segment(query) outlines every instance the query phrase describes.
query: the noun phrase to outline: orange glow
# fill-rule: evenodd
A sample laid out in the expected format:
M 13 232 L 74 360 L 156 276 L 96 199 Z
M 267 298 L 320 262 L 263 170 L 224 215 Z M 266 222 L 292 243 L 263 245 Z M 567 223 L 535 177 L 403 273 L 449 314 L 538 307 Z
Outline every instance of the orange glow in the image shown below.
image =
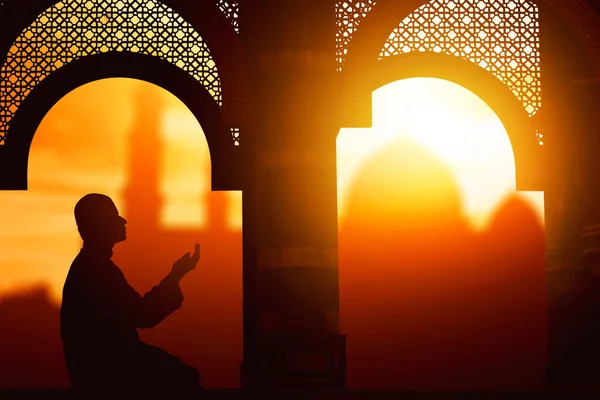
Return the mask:
M 366 129 L 342 129 L 337 138 L 338 195 L 339 215 L 342 220 L 346 211 L 347 196 L 349 189 L 365 162 L 380 150 L 401 138 L 409 138 L 432 153 L 452 171 L 460 188 L 465 212 L 474 228 L 482 229 L 501 200 L 515 191 L 516 186 L 514 157 L 509 138 L 499 118 L 481 99 L 463 87 L 444 80 L 428 78 L 414 78 L 391 83 L 373 92 L 373 127 Z M 543 222 L 543 192 L 518 192 L 536 211 Z M 379 173 L 386 174 L 391 172 L 384 169 Z M 385 200 L 385 193 L 380 197 Z
M 132 122 L 133 112 L 130 96 L 132 90 L 139 82 L 126 79 L 108 79 L 83 86 L 67 95 L 51 109 L 38 128 L 31 150 L 29 175 L 30 190 L 26 192 L 2 192 L 0 199 L 0 220 L 4 221 L 0 237 L 0 268 L 3 278 L 0 290 L 41 281 L 50 281 L 53 295 L 59 297 L 66 271 L 80 242 L 72 218 L 72 206 L 82 194 L 92 191 L 104 192 L 112 196 L 118 204 L 122 203 L 121 191 L 126 182 L 125 158 L 128 147 L 127 138 Z M 341 129 L 338 138 L 338 198 L 340 219 L 345 215 L 347 191 L 366 160 L 398 138 L 409 137 L 433 153 L 452 170 L 458 181 L 466 214 L 474 226 L 482 228 L 500 200 L 515 190 L 514 158 L 508 137 L 500 121 L 490 108 L 474 94 L 455 84 L 437 79 L 420 78 L 395 82 L 379 89 L 373 93 L 373 127 L 369 129 Z M 208 151 L 201 127 L 183 103 L 170 94 L 157 88 L 165 99 L 166 111 L 162 129 L 165 143 L 161 187 L 165 202 L 162 219 L 165 226 L 201 225 L 205 219 L 205 208 L 201 195 L 209 189 Z M 241 229 L 241 192 L 230 192 L 229 225 Z M 529 201 L 543 222 L 543 193 L 518 193 Z M 25 209 L 28 213 L 15 213 L 14 209 Z
M 197 199 L 210 190 L 210 156 L 207 141 L 201 126 L 189 109 L 170 93 L 164 92 L 166 98 L 168 110 L 164 117 L 162 129 L 165 146 L 162 161 L 161 193 L 166 202 L 161 219 L 165 226 L 203 226 L 207 218 L 205 204 Z M 242 206 L 242 191 L 228 191 L 229 201 L 228 224 L 233 229 L 241 230 L 242 226 L 241 210 Z
M 133 90 L 143 83 L 137 80 L 116 78 L 92 82 L 73 91 L 60 100 L 46 115 L 37 130 L 31 148 L 29 161 L 29 191 L 0 192 L 0 217 L 3 227 L 0 233 L 0 292 L 44 282 L 50 285 L 52 298 L 59 300 L 68 268 L 80 245 L 80 240 L 73 217 L 73 207 L 79 198 L 88 192 L 100 192 L 111 196 L 123 213 L 127 214 L 122 192 L 127 182 L 127 153 L 130 149 L 129 137 L 134 117 Z M 166 226 L 202 226 L 206 218 L 204 198 L 210 188 L 209 153 L 202 128 L 185 105 L 174 96 L 164 90 L 154 86 L 166 103 L 161 135 L 164 145 L 161 162 L 160 190 L 163 196 L 162 223 Z M 229 227 L 241 230 L 241 192 L 229 192 Z
M 372 230 L 352 231 L 357 225 L 348 224 L 346 234 L 340 234 L 340 323 L 348 338 L 349 382 L 357 388 L 367 381 L 371 388 L 385 389 L 384 374 L 396 368 L 403 385 L 414 385 L 425 365 L 391 363 L 389 358 L 435 364 L 439 359 L 454 360 L 457 379 L 465 380 L 480 368 L 476 362 L 460 365 L 440 342 L 457 349 L 465 343 L 482 354 L 496 344 L 501 332 L 482 339 L 474 333 L 495 326 L 495 317 L 519 307 L 503 301 L 506 291 L 496 291 L 495 281 L 511 286 L 524 278 L 513 271 L 526 271 L 537 299 L 543 297 L 543 237 L 528 241 L 509 232 L 521 247 L 509 246 L 502 251 L 519 255 L 532 248 L 532 257 L 515 262 L 472 251 L 480 241 L 496 249 L 494 232 L 477 239 L 457 221 L 442 220 L 447 210 L 458 216 L 461 207 L 474 224 L 486 220 L 504 197 L 514 191 L 514 160 L 506 132 L 492 111 L 473 94 L 447 81 L 412 79 L 389 85 L 374 92 L 374 126 L 370 129 L 343 129 L 338 136 L 338 161 L 340 216 L 354 216 L 354 222 L 375 222 Z M 49 112 L 37 131 L 30 154 L 29 192 L 0 192 L 0 259 L 0 292 L 38 283 L 47 284 L 55 304 L 49 304 L 43 288 L 33 292 L 35 301 L 29 305 L 58 323 L 58 304 L 67 271 L 81 244 L 73 219 L 73 206 L 84 193 L 102 192 L 111 196 L 127 218 L 124 192 L 128 177 L 129 134 L 135 125 L 132 92 L 141 82 L 125 79 L 109 79 L 85 85 L 66 96 Z M 241 238 L 221 233 L 222 237 L 209 232 L 202 238 L 204 266 L 182 284 L 187 305 L 155 329 L 143 332 L 143 339 L 166 349 L 199 368 L 208 387 L 236 387 L 241 356 L 242 315 Z M 147 246 L 143 238 L 117 246 L 115 257 L 133 287 L 144 293 L 168 272 L 169 262 L 187 250 L 196 232 L 186 228 L 202 226 L 208 218 L 209 154 L 202 128 L 183 104 L 166 91 L 153 87 L 164 101 L 165 113 L 160 129 L 161 144 L 159 189 L 163 201 L 160 219 L 163 227 L 178 228 L 173 233 L 153 238 L 174 245 L 161 253 L 155 266 L 150 261 L 157 252 L 156 242 Z M 58 329 L 44 320 L 49 344 L 43 348 L 54 353 L 49 369 L 63 373 L 39 384 L 52 385 L 65 380 Z M 228 226 L 241 229 L 241 192 L 229 192 Z M 518 317 L 507 326 L 523 326 L 527 346 L 542 354 L 544 342 L 539 340 L 541 328 L 529 329 Z M 450 325 L 456 314 L 466 315 L 474 328 L 469 335 Z M 542 324 L 545 309 L 542 304 L 523 318 Z M 39 354 L 11 345 L 23 359 L 36 360 Z M 356 193 L 369 195 L 354 203 L 360 206 L 348 211 L 347 199 Z M 422 375 L 428 384 L 431 375 L 442 377 L 453 374 L 433 368 Z M 14 295 L 4 308 L 27 310 Z M 503 232 L 525 219 L 519 216 L 496 229 Z M 445 230 L 426 224 L 425 211 L 432 221 L 446 223 Z M 518 360 L 509 365 L 535 365 L 543 356 L 527 361 Z M 537 210 L 541 214 L 541 193 L 530 197 Z M 412 140 L 425 151 L 405 151 Z M 380 333 L 375 344 L 364 328 Z M 442 330 L 448 330 L 443 342 L 433 336 Z M 18 333 L 38 328 L 17 324 Z M 431 307 L 432 300 L 443 299 L 439 308 Z M 510 354 L 530 356 L 526 351 L 506 351 Z M 415 350 L 428 346 L 429 350 L 419 355 Z M 392 214 L 399 204 L 404 214 Z M 444 178 L 457 181 L 458 190 Z M 522 265 L 537 266 L 531 272 Z M 380 185 L 394 178 L 393 185 Z M 397 174 L 406 168 L 411 174 Z M 197 329 L 209 323 L 211 329 Z M 466 309 L 465 301 L 476 306 Z M 363 203 L 372 209 L 359 209 Z
M 338 246 L 340 319 L 340 331 L 347 335 L 347 381 L 350 389 L 405 390 L 486 390 L 503 388 L 538 389 L 542 387 L 544 366 L 547 360 L 547 318 L 544 235 L 542 225 L 542 193 L 516 194 L 514 158 L 509 139 L 498 118 L 477 96 L 454 84 L 436 79 L 411 79 L 387 85 L 373 94 L 373 127 L 369 129 L 344 129 L 338 136 L 338 171 L 340 214 Z

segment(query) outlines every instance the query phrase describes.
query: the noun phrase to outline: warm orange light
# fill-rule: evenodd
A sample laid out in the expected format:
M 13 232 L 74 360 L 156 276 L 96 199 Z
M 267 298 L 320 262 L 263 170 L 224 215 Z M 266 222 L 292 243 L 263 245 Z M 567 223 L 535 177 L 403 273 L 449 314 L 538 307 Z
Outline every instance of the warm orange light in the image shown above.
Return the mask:
M 66 272 L 79 243 L 72 215 L 72 208 L 78 198 L 90 191 L 104 192 L 112 196 L 118 204 L 122 203 L 121 191 L 126 182 L 125 155 L 128 148 L 126 137 L 131 126 L 133 113 L 129 98 L 131 91 L 139 82 L 123 79 L 110 79 L 86 85 L 69 94 L 50 111 L 40 126 L 32 146 L 30 161 L 30 190 L 26 192 L 5 192 L 0 194 L 0 220 L 4 222 L 0 235 L 0 290 L 37 281 L 50 281 L 54 295 L 59 296 Z M 471 92 L 450 82 L 433 79 L 410 79 L 391 84 L 376 91 L 373 96 L 374 108 L 373 129 L 342 129 L 338 137 L 338 196 L 340 217 L 344 215 L 347 192 L 361 166 L 380 149 L 401 137 L 409 137 L 433 153 L 454 172 L 461 191 L 465 211 L 475 226 L 482 226 L 502 197 L 515 190 L 514 158 L 507 135 L 499 120 L 490 108 Z M 207 175 L 208 151 L 202 129 L 186 107 L 172 96 L 165 93 L 168 108 L 162 129 L 166 146 L 163 160 L 168 161 L 164 173 L 163 189 L 173 190 L 168 200 L 163 222 L 175 224 L 193 217 L 192 209 L 196 210 L 196 222 L 201 223 L 204 210 L 201 193 L 209 188 L 210 180 Z M 241 192 L 231 192 L 230 226 L 241 228 Z M 523 193 L 532 204 L 543 218 L 543 193 Z M 194 160 L 190 168 L 184 168 L 183 160 Z M 26 208 L 28 213 L 15 213 L 16 209 Z M 389 173 L 384 167 L 380 174 Z
M 74 220 L 73 208 L 78 199 L 89 192 L 100 192 L 111 196 L 127 219 L 127 214 L 123 194 L 127 184 L 127 157 L 132 146 L 128 141 L 135 118 L 133 92 L 142 84 L 151 85 L 136 80 L 115 78 L 92 82 L 73 91 L 60 100 L 47 114 L 39 126 L 32 143 L 29 160 L 29 191 L 0 192 L 0 277 L 0 292 L 41 282 L 49 284 L 54 299 L 59 299 L 68 269 L 81 244 Z M 201 226 L 206 218 L 205 196 L 210 187 L 210 161 L 206 139 L 201 127 L 187 107 L 173 95 L 154 86 L 165 101 L 165 113 L 160 130 L 162 151 L 159 155 L 160 171 L 159 183 L 164 202 L 160 220 L 166 226 Z M 241 192 L 230 192 L 229 227 L 241 230 Z
M 365 161 L 374 156 L 377 152 L 400 138 L 409 138 L 434 154 L 451 169 L 460 188 L 465 212 L 475 228 L 482 228 L 501 199 L 516 190 L 514 157 L 509 138 L 501 122 L 492 109 L 473 93 L 454 83 L 438 79 L 426 78 L 414 78 L 391 83 L 373 92 L 373 127 L 368 129 L 341 129 L 337 141 L 338 191 L 339 217 L 344 217 L 348 191 Z M 543 222 L 543 192 L 521 193 L 528 200 Z M 381 174 L 398 172 L 383 168 Z

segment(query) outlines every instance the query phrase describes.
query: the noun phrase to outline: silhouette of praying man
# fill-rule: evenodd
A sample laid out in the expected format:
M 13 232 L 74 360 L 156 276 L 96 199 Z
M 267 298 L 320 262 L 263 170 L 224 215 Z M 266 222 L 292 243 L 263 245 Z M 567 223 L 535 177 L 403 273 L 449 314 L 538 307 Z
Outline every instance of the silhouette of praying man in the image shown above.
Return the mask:
M 122 272 L 111 260 L 113 245 L 126 239 L 126 221 L 119 213 L 111 198 L 105 195 L 93 193 L 82 197 L 75 206 L 74 214 L 78 229 L 83 241 L 83 246 L 71 265 L 64 287 L 61 311 L 61 333 L 66 364 L 72 384 L 72 389 L 96 393 L 105 392 L 122 393 L 130 391 L 135 394 L 164 392 L 172 394 L 179 391 L 187 392 L 201 389 L 199 374 L 196 369 L 185 364 L 179 359 L 160 349 L 142 342 L 138 335 L 137 328 L 152 328 L 182 306 L 183 296 L 178 283 L 187 273 L 194 269 L 199 259 L 199 244 L 195 244 L 195 252 L 191 257 L 189 252 L 175 262 L 170 273 L 156 286 L 142 297 L 129 285 Z

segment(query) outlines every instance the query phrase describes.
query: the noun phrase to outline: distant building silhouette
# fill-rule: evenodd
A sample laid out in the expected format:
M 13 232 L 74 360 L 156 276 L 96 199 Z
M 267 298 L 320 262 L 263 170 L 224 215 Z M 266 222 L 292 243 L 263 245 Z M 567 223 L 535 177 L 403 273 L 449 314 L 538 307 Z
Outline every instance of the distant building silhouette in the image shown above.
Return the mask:
M 66 387 L 70 383 L 65 366 L 60 335 L 59 307 L 50 297 L 48 287 L 39 286 L 3 294 L 0 298 L 0 388 L 29 388 Z
M 172 235 L 181 234 L 185 231 L 171 228 L 165 229 L 160 226 L 159 218 L 163 203 L 160 191 L 160 162 L 165 144 L 161 138 L 161 123 L 165 113 L 165 106 L 160 89 L 148 84 L 142 84 L 134 93 L 135 114 L 129 141 L 128 174 L 128 183 L 124 193 L 125 203 L 128 219 L 132 228 L 146 233 L 145 240 L 156 234 Z M 208 216 L 208 225 L 202 229 L 186 231 L 192 238 L 209 230 L 226 230 L 226 224 L 228 204 L 227 192 L 215 191 L 202 196 L 198 201 L 206 201 L 209 209 Z M 205 170 L 197 171 L 199 180 L 203 173 L 210 178 L 210 160 L 206 160 L 204 164 Z
M 348 380 L 350 388 L 401 389 L 405 390 L 518 389 L 540 388 L 545 354 L 544 235 L 531 209 L 518 198 L 510 199 L 501 205 L 493 218 L 488 231 L 479 235 L 470 229 L 463 214 L 459 191 L 451 172 L 432 155 L 412 142 L 401 140 L 386 148 L 367 163 L 354 184 L 345 218 L 340 224 L 339 242 L 341 322 L 348 339 Z
M 526 201 L 515 194 L 511 194 L 497 208 L 491 219 L 487 229 L 480 237 L 477 248 L 482 250 L 480 261 L 476 261 L 475 265 L 486 266 L 490 274 L 481 285 L 487 298 L 488 313 L 497 315 L 495 331 L 503 338 L 502 351 L 495 352 L 496 359 L 490 359 L 502 375 L 506 385 L 516 388 L 540 388 L 543 384 L 543 372 L 547 357 L 547 304 L 545 250 L 545 236 L 542 223 Z M 481 320 L 489 319 L 482 315 Z
M 496 210 L 486 231 L 477 235 L 466 225 L 459 193 L 451 173 L 431 155 L 413 143 L 403 141 L 389 146 L 364 167 L 351 192 L 346 220 L 341 221 L 339 243 L 341 329 L 348 339 L 348 383 L 350 388 L 381 389 L 518 389 L 539 388 L 546 354 L 546 316 L 544 262 L 544 231 L 531 208 L 517 196 L 508 197 Z M 238 387 L 239 362 L 242 358 L 242 333 L 241 232 L 227 229 L 225 193 L 208 193 L 209 224 L 201 228 L 164 228 L 158 219 L 162 203 L 159 191 L 160 117 L 163 110 L 156 88 L 144 85 L 136 95 L 137 117 L 133 124 L 129 180 L 122 205 L 127 222 L 128 240 L 116 246 L 113 259 L 122 268 L 128 281 L 140 292 L 145 292 L 166 275 L 175 260 L 198 242 L 202 245 L 200 265 L 182 283 L 184 306 L 152 330 L 140 332 L 143 340 L 161 347 L 198 369 L 206 387 Z M 59 332 L 59 309 L 42 289 L 0 298 L 0 387 L 52 387 L 68 385 Z
M 208 223 L 201 229 L 178 229 L 162 227 L 159 220 L 162 208 L 164 203 L 160 191 L 160 162 L 164 147 L 161 137 L 161 122 L 165 114 L 164 103 L 160 90 L 150 84 L 142 84 L 134 94 L 135 114 L 129 141 L 128 172 L 128 182 L 124 192 L 124 202 L 123 206 L 129 223 L 128 228 L 132 230 L 129 242 L 140 240 L 146 242 L 160 238 L 161 242 L 167 241 L 168 247 L 177 242 L 196 239 L 200 236 L 206 236 L 208 231 L 233 233 L 235 237 L 240 232 L 230 232 L 227 227 L 228 193 L 220 191 L 210 191 L 198 198 L 198 202 L 205 202 L 208 207 Z M 204 164 L 205 170 L 197 171 L 198 180 L 204 174 L 210 178 L 210 161 L 206 160 Z
M 412 140 L 401 139 L 387 146 L 366 163 L 352 185 L 348 198 L 347 218 L 340 222 L 343 232 L 368 232 L 374 238 L 368 243 L 376 246 L 380 243 L 392 241 L 395 246 L 405 247 L 406 251 L 417 250 L 412 240 L 418 238 L 419 243 L 427 239 L 437 242 L 437 249 L 444 248 L 443 243 L 438 241 L 452 241 L 456 235 L 448 235 L 449 230 L 461 235 L 469 233 L 469 228 L 462 210 L 462 197 L 451 171 L 433 155 Z M 363 247 L 367 251 L 371 252 L 371 248 Z
M 504 199 L 497 207 L 490 220 L 487 230 L 490 236 L 499 235 L 506 235 L 506 238 L 525 246 L 529 247 L 534 246 L 538 247 L 544 245 L 544 241 L 540 237 L 544 235 L 544 228 L 538 217 L 524 199 L 515 194 L 511 194 Z
M 368 161 L 355 181 L 348 200 L 348 208 L 344 220 L 340 222 L 339 252 L 340 262 L 340 293 L 342 330 L 348 337 L 348 379 L 350 388 L 405 389 L 453 389 L 446 383 L 457 378 L 459 365 L 454 366 L 450 374 L 442 361 L 457 360 L 447 353 L 451 347 L 445 344 L 456 336 L 454 332 L 452 310 L 457 302 L 456 276 L 461 274 L 466 246 L 473 238 L 462 212 L 461 198 L 451 171 L 430 153 L 410 140 L 400 140 L 388 146 Z
M 207 209 L 207 223 L 202 227 L 191 227 L 176 228 L 161 226 L 160 215 L 164 203 L 160 191 L 160 162 L 164 144 L 161 139 L 161 122 L 166 109 L 159 88 L 143 83 L 134 94 L 135 116 L 133 121 L 129 148 L 128 181 L 124 194 L 124 215 L 127 220 L 127 241 L 116 246 L 113 259 L 123 270 L 129 282 L 140 292 L 146 291 L 167 273 L 176 259 L 193 248 L 193 243 L 201 243 L 201 257 L 198 267 L 182 285 L 185 297 L 184 306 L 151 331 L 141 331 L 142 337 L 170 351 L 198 369 L 206 386 L 233 387 L 238 386 L 237 375 L 241 358 L 242 335 L 241 331 L 242 317 L 241 253 L 242 245 L 241 232 L 227 227 L 228 192 L 210 191 L 197 200 L 205 202 Z M 203 173 L 210 177 L 210 163 L 206 161 L 206 170 L 198 170 L 198 179 L 202 178 Z

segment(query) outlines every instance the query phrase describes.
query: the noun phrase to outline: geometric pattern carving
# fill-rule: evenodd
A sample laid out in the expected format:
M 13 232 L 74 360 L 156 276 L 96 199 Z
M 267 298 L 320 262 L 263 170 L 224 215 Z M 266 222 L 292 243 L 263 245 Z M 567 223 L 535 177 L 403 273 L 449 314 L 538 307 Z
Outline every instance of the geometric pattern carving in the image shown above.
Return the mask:
M 336 4 L 336 19 L 337 23 L 336 44 L 336 55 L 337 71 L 341 71 L 347 52 L 347 46 L 351 40 L 353 35 L 356 31 L 361 21 L 364 19 L 375 4 L 375 0 L 366 0 L 361 1 L 352 0 L 348 1 L 338 1 Z
M 234 141 L 234 145 L 237 146 L 241 145 L 240 144 L 240 128 L 235 128 L 231 127 L 230 130 Z
M 544 144 L 544 136 L 540 131 L 536 129 L 535 132 L 536 136 L 538 140 L 538 144 L 541 146 L 545 145 Z
M 74 60 L 90 55 L 114 51 L 139 53 L 159 57 L 168 61 L 190 74 L 204 86 L 221 107 L 222 103 L 221 85 L 216 65 L 207 46 L 194 28 L 173 10 L 158 1 L 134 0 L 65 0 L 57 3 L 46 10 L 15 40 L 0 71 L 0 144 L 3 144 L 12 118 L 20 104 L 35 86 L 54 71 Z
M 539 33 L 538 7 L 530 0 L 434 0 L 420 7 L 402 21 L 398 27 L 393 30 L 381 50 L 380 58 L 413 51 L 429 51 L 458 56 L 470 61 L 489 71 L 510 88 L 523 104 L 530 117 L 541 108 Z
M 229 20 L 234 28 L 235 32 L 239 34 L 239 1 L 218 0 L 218 7 L 225 15 Z

